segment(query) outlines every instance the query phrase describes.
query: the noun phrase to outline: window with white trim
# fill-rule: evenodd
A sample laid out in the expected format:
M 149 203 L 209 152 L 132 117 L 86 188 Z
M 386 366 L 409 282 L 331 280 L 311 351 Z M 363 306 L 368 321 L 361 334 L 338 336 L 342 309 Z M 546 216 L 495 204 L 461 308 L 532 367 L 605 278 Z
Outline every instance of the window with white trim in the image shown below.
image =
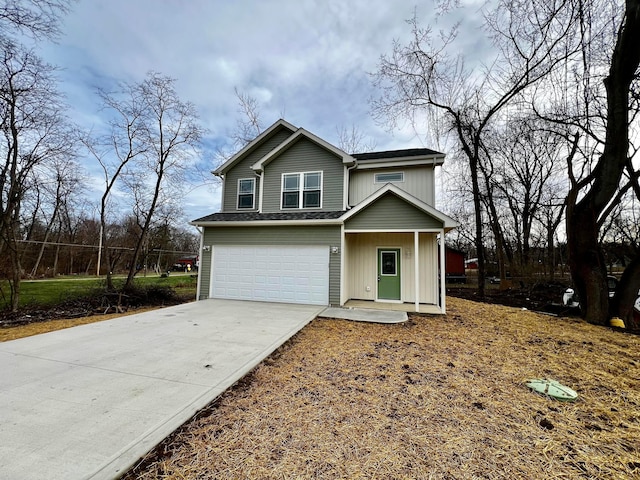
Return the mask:
M 300 173 L 287 173 L 282 175 L 282 186 L 281 209 L 302 208 L 321 208 L 322 172 L 302 172 Z
M 390 172 L 386 173 L 375 173 L 375 183 L 385 183 L 400 182 L 398 183 L 404 182 L 404 172 Z
M 246 179 L 238 179 L 238 194 L 237 209 L 255 209 L 255 178 L 248 178 Z

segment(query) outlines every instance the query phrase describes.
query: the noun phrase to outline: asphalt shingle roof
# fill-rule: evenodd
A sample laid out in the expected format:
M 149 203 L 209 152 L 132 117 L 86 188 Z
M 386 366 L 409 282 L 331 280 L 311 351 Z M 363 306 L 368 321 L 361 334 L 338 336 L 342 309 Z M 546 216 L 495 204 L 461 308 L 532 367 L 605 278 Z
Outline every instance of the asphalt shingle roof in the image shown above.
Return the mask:
M 442 153 L 426 148 L 416 148 L 412 149 L 408 149 L 374 152 L 369 152 L 352 154 L 351 156 L 359 160 L 367 160 L 401 158 L 414 156 L 437 155 L 443 155 Z
M 288 220 L 313 220 L 336 219 L 342 216 L 346 212 L 342 211 L 303 211 L 301 212 L 267 213 L 250 212 L 230 213 L 216 213 L 194 220 L 195 223 L 202 222 L 261 221 Z

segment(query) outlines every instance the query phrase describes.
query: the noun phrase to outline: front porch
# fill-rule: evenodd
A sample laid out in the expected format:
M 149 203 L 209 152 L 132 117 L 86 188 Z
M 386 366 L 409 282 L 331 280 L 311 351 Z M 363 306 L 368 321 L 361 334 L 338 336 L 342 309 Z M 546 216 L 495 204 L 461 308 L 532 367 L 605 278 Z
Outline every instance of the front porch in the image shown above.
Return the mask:
M 344 308 L 359 308 L 366 309 L 385 310 L 406 312 L 410 313 L 416 311 L 414 303 L 389 303 L 376 301 L 362 300 L 349 300 L 344 304 Z M 419 313 L 437 315 L 442 314 L 440 307 L 432 304 L 419 304 Z
M 347 307 L 432 314 L 441 314 L 446 312 L 443 277 L 439 271 L 443 262 L 439 258 L 444 252 L 438 237 L 444 238 L 443 230 L 434 230 L 428 231 L 406 231 L 394 232 L 356 231 L 346 230 L 343 235 L 342 306 Z M 395 281 L 395 290 L 383 289 L 383 282 L 389 285 L 389 280 Z

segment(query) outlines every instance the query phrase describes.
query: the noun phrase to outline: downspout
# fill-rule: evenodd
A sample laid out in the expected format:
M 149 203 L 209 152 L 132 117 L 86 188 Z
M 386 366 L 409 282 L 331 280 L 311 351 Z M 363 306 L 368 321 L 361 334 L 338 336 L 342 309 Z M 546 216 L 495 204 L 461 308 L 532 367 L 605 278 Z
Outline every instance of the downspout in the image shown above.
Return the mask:
M 350 176 L 350 171 L 356 169 L 358 165 L 357 159 L 354 159 L 354 164 L 350 167 L 345 166 L 344 185 L 344 189 L 343 187 L 344 193 L 343 206 L 345 211 L 350 209 L 351 207 L 349 204 L 349 198 Z
M 263 201 L 263 172 L 254 171 L 254 175 L 259 178 L 259 186 L 258 205 L 258 213 L 262 213 Z
M 215 176 L 216 176 L 221 179 L 222 183 L 221 200 L 220 212 L 224 211 L 225 188 L 225 175 L 226 174 L 222 173 L 210 172 Z

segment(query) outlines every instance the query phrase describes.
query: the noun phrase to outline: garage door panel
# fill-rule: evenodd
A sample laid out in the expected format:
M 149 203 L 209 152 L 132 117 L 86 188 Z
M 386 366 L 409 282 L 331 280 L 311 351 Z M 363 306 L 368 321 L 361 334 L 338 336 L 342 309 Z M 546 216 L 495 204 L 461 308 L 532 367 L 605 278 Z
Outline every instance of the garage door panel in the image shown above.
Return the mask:
M 211 286 L 211 296 L 215 298 L 226 298 L 265 301 L 328 305 L 329 265 L 329 246 L 214 246 L 214 261 Z

